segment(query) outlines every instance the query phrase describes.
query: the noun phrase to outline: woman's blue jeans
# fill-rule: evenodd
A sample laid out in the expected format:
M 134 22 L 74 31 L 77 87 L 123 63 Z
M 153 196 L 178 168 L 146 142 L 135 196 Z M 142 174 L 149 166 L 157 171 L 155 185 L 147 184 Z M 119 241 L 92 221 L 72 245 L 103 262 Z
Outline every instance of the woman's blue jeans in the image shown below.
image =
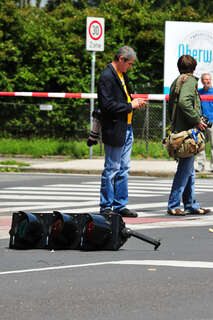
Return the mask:
M 133 133 L 132 126 L 128 126 L 126 136 L 126 140 L 124 146 L 120 147 L 114 147 L 104 144 L 105 156 L 105 160 L 104 169 L 102 173 L 101 179 L 100 202 L 100 212 L 101 212 L 107 209 L 113 209 L 116 211 L 120 211 L 125 208 L 125 207 L 128 202 L 128 178 L 130 167 L 130 159 L 133 140 Z
M 177 170 L 174 177 L 171 192 L 169 198 L 168 205 L 168 209 L 175 209 L 180 208 L 181 204 L 181 199 L 182 197 L 185 212 L 190 213 L 200 208 L 200 204 L 196 202 L 195 197 L 195 181 L 194 160 L 194 156 L 191 156 L 193 157 L 179 159 L 178 163 Z

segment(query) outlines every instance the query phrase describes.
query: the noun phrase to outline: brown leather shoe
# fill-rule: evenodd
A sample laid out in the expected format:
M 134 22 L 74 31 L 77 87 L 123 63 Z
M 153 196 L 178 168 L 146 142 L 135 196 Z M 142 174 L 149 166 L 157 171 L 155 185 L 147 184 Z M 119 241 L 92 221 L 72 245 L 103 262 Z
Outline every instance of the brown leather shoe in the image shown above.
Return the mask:
M 207 214 L 211 212 L 211 209 L 200 208 L 198 209 L 193 211 L 191 214 L 197 214 L 200 215 L 198 214 L 202 215 Z
M 175 209 L 168 209 L 167 213 L 170 215 L 181 216 L 185 216 L 186 214 L 184 211 L 179 208 Z

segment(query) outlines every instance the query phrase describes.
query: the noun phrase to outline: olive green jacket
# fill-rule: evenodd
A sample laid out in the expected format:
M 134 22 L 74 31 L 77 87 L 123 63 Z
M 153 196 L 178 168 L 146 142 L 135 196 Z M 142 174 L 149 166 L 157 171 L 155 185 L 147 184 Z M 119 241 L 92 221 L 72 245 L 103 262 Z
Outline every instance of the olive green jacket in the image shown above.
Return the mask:
M 170 89 L 169 106 L 168 108 L 170 120 L 172 121 L 172 110 L 176 104 L 176 110 L 174 118 L 174 126 L 172 131 L 177 133 L 186 130 L 197 127 L 200 122 L 201 105 L 200 98 L 198 91 L 197 86 L 198 79 L 191 74 L 182 74 L 177 78 L 176 78 L 172 84 Z

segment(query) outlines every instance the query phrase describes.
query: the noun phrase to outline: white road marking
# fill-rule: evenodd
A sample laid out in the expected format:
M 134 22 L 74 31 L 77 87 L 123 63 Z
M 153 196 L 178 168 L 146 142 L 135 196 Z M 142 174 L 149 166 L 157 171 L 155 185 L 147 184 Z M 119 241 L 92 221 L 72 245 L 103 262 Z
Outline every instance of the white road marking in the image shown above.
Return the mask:
M 59 192 L 47 191 L 41 191 L 43 190 L 37 191 L 31 191 L 25 190 L 27 191 L 19 190 L 16 191 L 12 190 L 2 190 L 0 193 L 0 198 L 5 199 L 5 198 L 12 199 L 14 198 L 13 194 L 20 195 L 36 195 L 40 194 L 50 196 L 53 195 L 57 195 L 57 199 L 63 195 L 69 197 L 73 196 L 74 195 L 80 195 L 83 201 L 84 199 L 88 200 L 88 197 L 84 197 L 86 195 L 91 197 L 94 196 L 99 197 L 100 195 L 100 191 L 98 192 L 89 192 L 84 191 L 78 192 L 74 191 L 64 192 L 60 190 Z M 136 193 L 135 191 L 131 191 L 128 193 L 134 197 L 153 197 L 153 193 L 156 196 L 160 196 L 163 194 L 168 194 L 168 192 L 164 192 L 152 191 L 152 195 L 151 193 L 147 191 L 143 191 L 140 193 Z M 33 196 L 30 197 L 33 199 Z M 38 197 L 41 198 L 41 196 Z M 46 196 L 44 197 L 47 198 Z
M 122 261 L 117 261 L 101 262 L 84 264 L 60 266 L 51 267 L 39 268 L 28 269 L 14 270 L 0 272 L 0 275 L 9 275 L 13 274 L 30 273 L 34 272 L 51 271 L 79 268 L 86 267 L 100 266 L 107 265 L 126 265 L 147 266 L 158 266 L 163 267 L 161 266 L 172 267 L 194 268 L 196 268 L 213 269 L 213 262 L 203 261 L 188 261 L 168 260 L 126 260 Z
M 183 227 L 196 227 L 209 226 L 213 225 L 213 217 L 212 215 L 209 215 L 205 216 L 201 216 L 203 217 L 195 216 L 184 217 L 184 220 L 174 220 L 173 222 L 172 218 L 170 221 L 159 221 L 155 223 L 146 223 L 130 225 L 129 227 L 134 230 L 154 229 L 164 228 Z M 212 210 L 213 212 L 213 207 Z
M 2 190 L 0 190 L 0 194 L 18 194 L 22 193 L 27 194 L 41 194 L 39 193 L 46 194 L 58 194 L 62 195 L 63 194 L 83 194 L 81 195 L 87 194 L 96 195 L 100 195 L 100 188 L 92 188 L 88 193 L 88 187 L 84 187 L 80 188 L 81 187 L 74 188 L 73 186 L 73 190 L 70 190 L 70 188 L 59 188 L 53 187 L 55 188 L 49 187 L 50 188 L 42 187 L 38 188 L 28 187 L 30 188 L 24 187 L 20 187 L 18 188 L 9 188 Z M 135 194 L 140 191 L 141 192 L 137 195 L 144 196 L 142 195 L 146 193 L 149 194 L 168 194 L 168 191 L 152 191 L 146 190 L 143 188 L 139 188 L 135 187 L 137 188 L 129 188 L 129 194 Z
M 157 182 L 155 184 L 141 183 L 128 183 L 129 189 L 129 190 L 134 189 L 150 189 L 165 190 L 170 189 L 170 186 L 172 185 L 161 185 L 159 188 L 159 183 L 158 185 Z M 51 188 L 62 188 L 60 189 L 67 188 L 65 189 L 75 188 L 75 185 L 71 184 L 60 184 L 56 185 L 51 185 Z M 94 188 L 93 189 L 93 191 L 96 187 L 99 191 L 100 189 L 100 184 L 98 184 L 98 189 L 97 186 L 97 182 L 94 187 L 94 184 L 87 184 L 85 187 L 85 184 L 83 185 L 78 186 L 78 188 L 86 188 L 88 191 L 88 187 Z M 45 188 L 49 187 L 46 184 Z
M 85 182 L 81 185 L 71 184 L 56 184 L 44 185 L 40 187 L 11 187 L 0 190 L 0 213 L 19 211 L 44 212 L 51 212 L 54 210 L 59 210 L 63 213 L 99 213 L 100 182 L 93 181 L 91 182 Z M 167 202 L 154 202 L 150 201 L 150 197 L 156 198 L 157 196 L 169 194 L 172 182 L 171 180 L 159 180 L 149 179 L 142 181 L 135 179 L 130 179 L 129 184 L 129 196 L 141 198 L 137 204 L 129 204 L 127 208 L 137 210 L 140 218 L 150 217 L 160 218 L 166 215 L 167 209 Z M 151 223 L 144 222 L 139 224 L 132 224 L 128 226 L 133 230 L 147 229 L 193 226 L 207 226 L 213 224 L 213 220 L 210 214 L 207 216 L 190 216 L 184 217 L 184 221 L 181 219 L 173 219 Z M 213 187 L 210 181 L 205 181 L 199 180 L 196 184 L 196 194 L 204 192 L 213 192 Z M 8 234 L 3 234 L 1 230 L 0 238 L 8 238 Z M 148 212 L 142 212 L 147 209 Z
M 163 266 L 178 267 L 197 268 L 213 268 L 213 262 L 203 261 L 189 261 L 169 260 L 123 260 L 125 261 L 121 261 L 111 262 L 114 264 L 133 265 L 140 265 L 159 266 Z
M 149 180 L 145 180 L 141 181 L 129 179 L 128 185 L 145 185 L 143 186 L 151 185 L 155 186 L 158 184 L 162 185 L 162 186 L 166 185 L 165 186 L 171 187 L 173 181 L 171 180 L 173 179 L 168 180 L 164 180 L 160 179 L 160 181 L 158 180 L 153 180 L 155 179 Z M 196 179 L 195 186 L 212 186 L 212 181 L 211 179 L 205 180 L 207 181 L 200 179 Z M 93 181 L 85 182 L 84 181 L 84 185 L 89 184 L 94 185 L 96 184 L 97 186 L 97 182 Z M 63 186 L 63 184 L 60 185 Z M 140 180 L 140 177 L 139 178 Z
M 2 208 L 0 209 L 0 213 L 3 212 L 13 211 L 17 211 L 30 210 L 30 211 L 34 210 L 43 211 L 47 209 L 48 210 L 51 212 L 59 208 L 64 208 L 81 207 L 90 207 L 88 208 L 82 209 L 87 212 L 89 211 L 91 206 L 96 205 L 97 205 L 96 210 L 96 212 L 99 204 L 100 203 L 96 200 L 94 201 L 80 202 L 76 203 L 60 202 L 34 202 L 29 202 L 32 203 L 27 206 L 21 205 L 23 206 L 19 206 L 19 202 L 16 203 L 16 208 L 10 207 Z M 13 205 L 11 202 L 7 205 L 11 205 L 12 206 Z M 72 209 L 70 210 L 70 209 L 66 212 L 70 212 Z M 75 211 L 76 213 L 76 209 L 73 209 Z M 63 211 L 63 210 L 64 209 L 60 210 Z
M 64 185 L 60 187 L 60 185 L 47 185 L 49 186 L 33 187 L 11 187 L 4 189 L 7 190 L 33 190 L 31 191 L 36 190 L 34 191 L 39 190 L 54 190 L 61 191 L 59 190 L 66 191 L 70 191 L 71 189 L 78 190 L 88 190 L 88 186 L 90 189 L 90 191 L 100 191 L 100 187 L 95 186 L 75 185 L 69 185 L 65 187 L 65 185 Z
M 28 199 L 37 200 L 45 200 L 46 203 L 46 200 L 66 200 L 68 201 L 77 200 L 81 201 L 86 200 L 94 200 L 98 198 L 96 197 L 92 197 L 68 196 L 50 196 L 44 195 L 46 196 L 38 195 L 33 196 L 25 195 L 10 195 L 12 196 L 4 195 L 0 195 L 0 199 L 9 199 L 16 200 L 23 199 L 30 200 Z
M 151 184 L 149 181 L 141 182 L 134 182 L 130 181 L 132 182 L 128 182 L 129 190 L 134 189 L 151 190 L 155 189 L 160 190 L 166 190 L 170 191 L 172 184 L 172 182 L 165 183 L 164 181 L 160 181 L 160 183 L 157 181 L 153 182 L 152 180 Z M 54 188 L 61 188 L 59 189 L 67 188 L 69 191 L 71 187 L 76 189 L 74 190 L 77 190 L 77 188 L 82 189 L 86 188 L 87 191 L 89 186 L 91 188 L 94 190 L 100 190 L 100 184 L 97 184 L 97 182 L 86 182 L 82 185 L 77 186 L 73 184 L 60 184 L 52 185 L 48 186 L 48 185 L 42 187 L 47 189 Z M 211 183 L 203 183 L 199 181 L 200 182 L 195 185 L 196 191 L 197 194 L 197 191 L 203 191 L 211 192 L 213 191 L 213 187 Z

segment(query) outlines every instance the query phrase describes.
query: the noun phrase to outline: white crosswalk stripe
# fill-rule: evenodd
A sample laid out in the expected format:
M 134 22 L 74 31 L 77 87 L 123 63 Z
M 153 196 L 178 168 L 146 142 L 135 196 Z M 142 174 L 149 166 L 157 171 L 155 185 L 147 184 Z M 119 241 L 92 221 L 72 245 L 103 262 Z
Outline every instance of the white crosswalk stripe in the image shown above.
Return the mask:
M 94 181 L 88 181 L 79 185 L 75 184 L 53 184 L 43 185 L 39 187 L 28 187 L 24 186 L 5 188 L 0 190 L 0 214 L 5 213 L 24 210 L 42 212 L 42 211 L 49 212 L 56 210 L 60 210 L 63 212 L 73 212 L 78 213 L 91 212 L 95 213 L 99 212 L 100 182 Z M 152 178 L 144 180 L 140 180 L 137 178 L 132 178 L 129 182 L 129 200 L 134 199 L 134 204 L 129 203 L 128 208 L 137 210 L 139 217 L 165 216 L 167 208 L 167 201 L 173 180 L 153 180 Z M 196 185 L 196 194 L 200 194 L 213 191 L 213 186 L 211 181 L 206 181 L 199 180 Z M 165 197 L 162 199 L 156 200 L 161 197 Z
M 47 212 L 59 211 L 63 213 L 99 213 L 100 182 L 94 181 L 87 181 L 80 184 L 45 184 L 38 187 L 33 187 L 21 186 L 4 188 L 0 189 L 0 218 L 18 211 L 39 212 Z M 167 210 L 167 203 L 172 184 L 172 180 L 162 179 L 157 180 L 152 178 L 148 179 L 142 179 L 137 177 L 129 179 L 129 201 L 128 208 L 136 210 L 140 219 L 134 223 L 134 220 L 128 227 L 135 230 L 161 228 L 165 228 L 197 226 L 213 226 L 213 215 L 195 216 L 189 216 L 174 218 L 166 214 Z M 196 195 L 203 195 L 213 192 L 213 185 L 211 180 L 200 180 L 196 180 Z M 0 226 L 0 239 L 8 238 L 8 226 Z M 213 212 L 213 207 L 209 207 Z

